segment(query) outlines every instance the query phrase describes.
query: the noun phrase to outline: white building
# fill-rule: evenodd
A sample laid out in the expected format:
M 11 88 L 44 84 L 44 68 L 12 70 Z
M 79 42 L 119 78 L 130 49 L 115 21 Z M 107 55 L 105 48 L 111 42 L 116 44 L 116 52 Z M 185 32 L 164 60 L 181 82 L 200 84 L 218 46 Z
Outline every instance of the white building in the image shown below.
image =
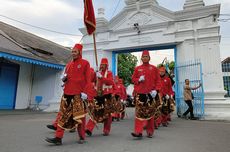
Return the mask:
M 199 78 L 203 84 L 204 96 L 204 110 L 206 119 L 215 119 L 219 117 L 225 119 L 230 119 L 230 103 L 225 100 L 224 95 L 225 94 L 222 77 L 220 55 L 220 27 L 217 21 L 218 15 L 220 12 L 220 4 L 205 6 L 203 0 L 186 0 L 184 5 L 183 10 L 174 12 L 160 6 L 156 0 L 125 0 L 126 5 L 124 9 L 109 21 L 105 19 L 104 10 L 102 7 L 98 11 L 96 36 L 97 48 L 99 60 L 103 57 L 108 57 L 110 64 L 110 69 L 116 74 L 116 55 L 120 53 L 140 51 L 144 49 L 154 50 L 165 49 L 174 49 L 175 61 L 178 67 L 179 66 L 189 61 L 199 61 L 203 67 L 200 70 L 201 75 Z M 90 36 L 83 37 L 84 51 L 83 57 L 91 61 L 91 65 L 95 66 L 93 42 L 93 38 Z M 185 78 L 179 71 L 177 76 L 178 82 L 183 82 Z M 86 29 L 81 27 L 80 31 L 85 35 L 86 33 Z
M 59 102 L 60 98 L 58 99 L 62 94 L 61 84 L 60 80 L 60 76 L 68 59 L 71 55 L 70 50 L 52 42 L 29 33 L 16 28 L 7 24 L 0 22 L 0 109 L 24 109 L 33 107 L 35 103 L 35 96 L 42 97 L 40 108 L 47 108 L 52 101 L 56 103 Z M 56 96 L 58 101 L 54 101 Z

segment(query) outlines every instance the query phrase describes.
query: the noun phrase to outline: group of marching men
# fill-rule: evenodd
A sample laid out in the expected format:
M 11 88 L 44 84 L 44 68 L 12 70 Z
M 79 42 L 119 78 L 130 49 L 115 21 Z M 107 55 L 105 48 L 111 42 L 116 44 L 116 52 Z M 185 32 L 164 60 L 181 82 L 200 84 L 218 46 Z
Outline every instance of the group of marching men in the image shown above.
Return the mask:
M 74 130 L 78 131 L 79 139 L 78 143 L 84 143 L 87 134 L 88 136 L 92 136 L 93 130 L 97 123 L 104 123 L 103 132 L 104 137 L 110 134 L 112 119 L 124 119 L 125 115 L 125 101 L 127 97 L 125 89 L 122 80 L 117 77 L 113 78 L 112 72 L 108 70 L 108 66 L 109 66 L 107 58 L 102 58 L 100 65 L 99 71 L 95 71 L 90 66 L 89 62 L 83 59 L 82 58 L 82 52 L 83 46 L 80 44 L 76 44 L 72 50 L 72 56 L 73 60 L 66 65 L 65 72 L 61 80 L 64 82 L 63 89 L 64 92 L 60 104 L 60 108 L 55 122 L 51 125 L 47 125 L 48 128 L 55 130 L 55 138 L 46 138 L 47 142 L 57 145 L 61 145 L 63 136 L 65 130 Z M 132 80 L 134 84 L 134 90 L 133 92 L 135 108 L 135 116 L 134 131 L 130 134 L 136 138 L 141 138 L 143 130 L 146 127 L 147 137 L 152 138 L 155 129 L 161 124 L 166 127 L 170 118 L 170 114 L 174 109 L 174 104 L 171 80 L 165 75 L 165 67 L 156 68 L 154 65 L 149 64 L 150 58 L 149 51 L 144 50 L 141 59 L 143 63 L 142 65 L 136 67 L 132 76 Z M 86 115 L 88 114 L 90 118 L 86 124 Z

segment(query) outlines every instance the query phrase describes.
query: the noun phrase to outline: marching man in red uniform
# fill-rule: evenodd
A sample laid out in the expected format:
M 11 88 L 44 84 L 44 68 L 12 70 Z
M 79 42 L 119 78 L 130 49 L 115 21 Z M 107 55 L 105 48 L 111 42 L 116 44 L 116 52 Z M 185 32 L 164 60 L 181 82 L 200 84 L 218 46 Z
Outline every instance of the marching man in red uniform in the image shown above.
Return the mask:
M 168 119 L 170 115 L 170 107 L 172 103 L 169 102 L 173 100 L 174 91 L 173 93 L 171 81 L 169 77 L 167 75 L 166 77 L 166 72 L 165 67 L 161 66 L 159 69 L 161 80 L 161 94 L 163 99 L 162 112 L 161 119 L 162 117 L 162 125 L 166 127 L 167 127 L 168 121 Z
M 86 89 L 90 84 L 90 66 L 89 62 L 83 59 L 82 58 L 82 50 L 83 46 L 81 44 L 77 44 L 73 47 L 72 52 L 72 56 L 73 60 L 71 61 L 66 65 L 65 74 L 62 80 L 65 84 L 64 85 L 64 93 L 61 99 L 60 107 L 59 112 L 59 116 L 57 125 L 57 129 L 55 133 L 55 137 L 53 138 L 46 138 L 46 142 L 52 143 L 56 145 L 60 145 L 62 144 L 62 140 L 64 133 L 65 130 L 69 130 L 77 127 L 77 129 L 79 137 L 79 143 L 83 143 L 85 139 L 85 123 L 86 109 L 85 105 L 83 101 L 87 99 L 87 89 Z
M 123 105 L 123 109 L 121 113 L 120 114 L 120 118 L 123 119 L 124 119 L 125 115 L 125 111 L 126 105 L 127 94 L 126 89 L 123 83 L 123 80 L 121 79 L 119 79 L 119 83 L 121 86 L 122 93 L 121 97 L 121 101 Z
M 97 95 L 95 98 L 95 105 L 94 109 L 90 112 L 90 118 L 86 126 L 86 130 L 87 135 L 91 136 L 96 123 L 104 123 L 103 135 L 106 136 L 108 136 L 110 132 L 111 128 L 112 118 L 111 114 L 113 111 L 113 100 L 114 102 L 113 96 L 115 88 L 112 72 L 108 70 L 108 66 L 109 66 L 107 58 L 102 58 L 100 65 L 100 71 L 98 72 L 96 72 L 97 82 L 96 87 Z
M 122 109 L 122 105 L 121 100 L 123 89 L 122 91 L 121 84 L 119 82 L 119 77 L 117 76 L 115 76 L 114 80 L 116 88 L 115 93 L 114 91 L 116 101 L 115 104 L 116 110 L 115 112 L 111 114 L 112 118 L 112 120 L 115 120 L 115 118 L 118 122 L 120 119 L 120 112 Z
M 124 87 L 122 79 L 120 79 L 117 75 L 114 80 L 115 82 L 116 87 L 115 96 L 116 102 L 115 104 L 116 108 L 116 112 L 112 113 L 112 117 L 114 121 L 115 118 L 118 122 L 120 119 L 124 119 L 125 113 L 125 100 L 127 99 L 126 88 Z
M 143 128 L 146 121 L 146 125 L 147 137 L 152 138 L 152 137 L 154 133 L 154 117 L 156 106 L 156 100 L 161 100 L 158 96 L 159 91 L 161 90 L 160 77 L 158 69 L 153 65 L 149 64 L 150 58 L 149 52 L 148 50 L 144 50 L 142 54 L 141 61 L 142 59 L 143 64 L 135 68 L 132 78 L 133 84 L 134 82 L 135 102 L 135 123 L 134 130 L 135 131 L 130 134 L 134 137 L 142 137 Z
M 90 76 L 91 83 L 86 90 L 87 90 L 88 104 L 90 106 L 92 106 L 93 100 L 96 95 L 95 85 L 96 79 L 96 73 L 95 73 L 93 68 L 90 68 L 90 74 L 91 78 Z M 46 127 L 52 130 L 57 130 L 57 126 L 59 118 L 61 113 L 59 111 L 55 119 L 51 125 L 50 124 Z M 71 131 L 70 129 L 70 132 L 75 132 L 75 128 L 74 127 Z

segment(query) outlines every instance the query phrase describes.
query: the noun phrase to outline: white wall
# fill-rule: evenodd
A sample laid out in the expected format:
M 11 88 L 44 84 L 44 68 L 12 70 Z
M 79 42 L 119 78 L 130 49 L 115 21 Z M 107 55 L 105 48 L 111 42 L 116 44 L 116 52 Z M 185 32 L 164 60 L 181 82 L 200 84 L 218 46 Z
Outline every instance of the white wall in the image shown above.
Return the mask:
M 56 74 L 60 71 L 58 70 L 46 67 L 36 65 L 34 71 L 34 75 L 32 91 L 31 98 L 32 102 L 30 103 L 34 104 L 35 102 L 35 96 L 42 96 L 43 98 L 41 103 L 39 104 L 44 105 L 48 105 L 48 101 L 54 96 L 54 90 L 56 78 Z
M 26 109 L 29 105 L 30 100 L 30 96 L 31 90 L 30 92 L 31 86 L 31 69 L 32 65 L 30 64 L 25 63 L 21 62 L 18 62 L 18 63 L 20 66 L 18 81 L 17 92 L 16 98 L 15 109 Z M 13 62 L 15 62 L 14 60 Z
M 109 63 L 109 70 L 112 70 L 112 52 L 109 52 L 105 50 L 97 50 L 98 66 L 100 66 L 100 62 L 102 58 L 107 58 Z M 83 51 L 83 55 L 82 53 L 83 59 L 85 59 L 90 63 L 90 67 L 94 68 L 95 70 L 96 68 L 96 61 L 94 51 Z
M 13 60 L 11 61 L 14 62 L 20 65 L 18 80 L 16 99 L 15 105 L 15 109 L 22 109 L 31 108 L 34 106 L 35 102 L 35 96 L 42 96 L 43 98 L 42 102 L 41 103 L 41 107 L 42 107 L 46 108 L 50 103 L 49 101 L 54 98 L 54 96 L 59 98 L 61 96 L 62 92 L 61 83 L 59 82 L 62 71 L 42 66 L 34 65 L 22 62 L 17 62 Z M 59 101 L 60 100 L 55 101 L 58 103 Z

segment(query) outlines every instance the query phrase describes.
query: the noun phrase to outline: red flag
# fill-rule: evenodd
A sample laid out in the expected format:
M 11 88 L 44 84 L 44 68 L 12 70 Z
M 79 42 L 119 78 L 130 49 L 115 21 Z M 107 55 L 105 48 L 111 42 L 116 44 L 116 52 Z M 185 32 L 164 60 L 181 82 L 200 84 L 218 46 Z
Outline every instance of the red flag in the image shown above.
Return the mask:
M 95 18 L 93 5 L 92 0 L 84 0 L 84 21 L 88 34 L 91 35 L 96 29 L 96 20 Z

